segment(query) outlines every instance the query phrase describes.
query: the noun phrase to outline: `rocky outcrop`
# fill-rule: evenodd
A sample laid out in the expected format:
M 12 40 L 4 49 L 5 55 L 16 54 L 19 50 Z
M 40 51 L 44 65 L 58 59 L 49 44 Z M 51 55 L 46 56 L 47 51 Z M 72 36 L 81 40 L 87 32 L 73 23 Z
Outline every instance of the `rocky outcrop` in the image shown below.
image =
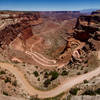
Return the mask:
M 7 12 L 5 13 L 0 13 L 0 47 L 3 47 L 7 45 L 12 41 L 20 34 L 20 38 L 26 40 L 24 39 L 28 38 L 33 35 L 32 32 L 31 26 L 37 25 L 41 23 L 42 23 L 42 19 L 41 19 L 39 14 L 38 12 L 30 13 L 26 12 L 28 13 L 20 12 L 22 13 L 16 12 L 11 13 L 13 12 Z
M 99 10 L 92 12 L 92 15 L 96 14 L 100 14 L 100 10 Z
M 75 32 L 74 36 L 78 39 L 82 41 L 87 41 L 90 37 L 91 39 L 91 37 L 99 40 L 100 25 L 100 15 L 98 14 L 95 15 L 93 12 L 91 15 L 87 16 L 80 16 L 77 20 L 76 27 L 75 28 Z

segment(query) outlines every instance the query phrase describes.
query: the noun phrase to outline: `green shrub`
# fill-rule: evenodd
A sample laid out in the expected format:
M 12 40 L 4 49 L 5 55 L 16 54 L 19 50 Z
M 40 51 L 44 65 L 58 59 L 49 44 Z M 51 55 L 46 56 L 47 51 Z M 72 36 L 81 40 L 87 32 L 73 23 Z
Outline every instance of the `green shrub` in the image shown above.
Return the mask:
M 35 68 L 38 68 L 38 66 L 35 66 Z
M 49 83 L 50 85 L 51 83 L 50 79 L 48 79 L 44 81 L 44 86 L 47 87 L 48 87 Z
M 84 74 L 89 72 L 87 71 L 89 70 L 86 70 L 85 69 Z
M 57 79 L 59 75 L 58 72 L 54 71 L 51 71 L 50 73 L 51 77 L 51 81 Z
M 46 72 L 45 71 L 44 78 L 48 78 L 49 74 L 50 73 Z
M 8 93 L 5 91 L 3 91 L 3 95 L 8 96 Z
M 39 75 L 37 71 L 33 72 L 33 73 L 35 76 L 36 77 L 40 76 Z
M 67 72 L 66 70 L 62 72 L 61 75 L 63 76 L 68 75 L 68 70 Z
M 0 75 L 5 74 L 6 74 L 6 72 L 2 70 L 1 72 L 0 70 Z
M 78 72 L 77 71 L 77 75 L 80 75 L 82 73 Z
M 38 78 L 38 81 L 40 81 L 40 78 Z
M 12 85 L 17 86 L 17 81 L 15 80 L 12 84 Z
M 9 83 L 7 82 L 11 83 L 11 78 L 8 77 L 5 79 L 5 83 Z
M 70 92 L 69 90 L 70 94 L 75 95 L 77 94 L 78 90 L 81 90 L 78 88 L 71 88 Z
M 85 85 L 87 83 L 89 82 L 86 80 L 84 80 Z
M 71 95 L 68 95 L 67 98 L 67 100 L 71 100 Z
M 98 88 L 95 92 L 98 94 L 100 94 L 100 88 Z
M 39 98 L 32 96 L 31 95 L 30 100 L 41 100 Z
M 81 67 L 81 70 L 83 70 L 83 67 Z
M 90 96 L 95 95 L 97 94 L 95 92 L 91 90 L 89 90 L 85 91 L 82 95 L 92 95 Z

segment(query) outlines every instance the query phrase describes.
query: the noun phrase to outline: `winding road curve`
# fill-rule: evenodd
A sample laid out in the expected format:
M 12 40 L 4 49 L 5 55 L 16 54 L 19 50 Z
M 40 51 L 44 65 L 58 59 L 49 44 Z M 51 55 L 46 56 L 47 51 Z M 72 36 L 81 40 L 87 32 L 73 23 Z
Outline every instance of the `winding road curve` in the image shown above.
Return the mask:
M 28 51 L 24 52 L 29 55 L 33 58 L 33 60 L 37 62 L 43 66 L 50 67 L 57 67 L 59 65 L 57 64 L 51 64 L 51 62 L 49 62 L 41 58 L 36 54 Z
M 21 82 L 21 87 L 28 93 L 31 95 L 38 95 L 39 98 L 47 98 L 56 96 L 63 92 L 67 91 L 68 90 L 73 87 L 73 86 L 82 82 L 87 79 L 88 80 L 94 77 L 95 76 L 99 75 L 100 73 L 100 67 L 99 67 L 93 71 L 87 73 L 82 75 L 70 78 L 70 79 L 63 82 L 55 88 L 51 90 L 47 91 L 41 91 L 36 89 L 30 85 L 30 84 L 25 77 L 23 73 L 19 70 L 18 69 L 17 67 L 12 64 L 6 63 L 4 63 L 0 62 L 0 67 L 5 69 L 9 71 L 14 74 L 16 78 L 19 82 L 20 84 Z M 40 56 L 41 59 L 39 59 L 40 61 L 41 64 L 43 65 L 43 63 L 41 63 L 42 62 L 44 62 L 46 64 L 44 61 L 51 62 L 55 63 L 52 65 L 47 64 L 46 66 L 48 65 L 49 66 L 55 66 L 55 65 L 56 62 L 52 60 L 49 60 L 44 57 L 41 55 L 36 53 L 35 51 L 35 53 L 25 52 L 30 55 L 34 55 L 34 58 L 32 58 L 37 61 L 37 63 L 38 61 L 39 63 L 37 55 Z M 0 28 L 1 28 L 5 25 L 4 24 L 0 26 Z
M 34 53 L 27 51 L 25 53 L 31 56 L 33 60 L 40 64 L 40 65 L 44 66 L 45 69 L 53 68 L 51 69 L 56 68 L 62 68 L 65 64 L 66 66 L 66 63 L 62 64 L 56 64 L 56 61 L 54 60 L 50 60 L 44 57 L 44 56 L 38 53 L 40 55 L 37 55 L 37 53 Z M 45 59 L 42 58 L 43 56 Z M 41 55 L 41 57 L 39 56 Z M 52 63 L 52 61 L 53 61 L 53 62 Z
M 47 91 L 42 91 L 38 90 L 31 86 L 29 82 L 25 79 L 24 74 L 20 71 L 19 71 L 17 67 L 13 66 L 12 64 L 6 63 L 1 63 L 0 61 L 0 67 L 3 68 L 7 69 L 9 71 L 15 75 L 16 79 L 20 82 L 22 87 L 25 91 L 31 95 L 36 95 L 40 98 L 47 98 L 56 96 L 63 92 L 67 91 L 68 90 L 75 85 L 80 83 L 87 79 L 88 80 L 94 77 L 95 76 L 99 75 L 100 73 L 100 67 L 99 67 L 93 71 L 89 72 L 89 73 L 74 77 L 70 78 L 70 79 L 65 81 L 59 85 L 57 85 L 59 86 L 51 90 Z
M 57 64 L 56 60 L 51 60 L 43 56 L 42 54 L 36 52 L 32 52 L 32 49 L 34 46 L 33 44 L 32 47 L 30 48 L 30 51 L 27 51 L 25 53 L 31 56 L 34 61 L 35 61 L 41 65 L 44 66 L 44 68 L 50 69 L 49 68 L 54 68 L 57 67 L 57 68 L 62 68 L 64 65 L 67 65 L 64 63 L 64 64 Z M 73 51 L 73 57 L 75 54 L 77 52 L 78 53 L 78 49 L 81 49 L 85 45 L 85 43 L 81 43 L 77 48 L 75 48 L 75 50 Z M 31 52 L 30 52 L 31 51 Z
M 36 52 L 33 52 L 39 56 L 45 61 L 53 63 L 56 63 L 56 60 L 52 60 L 48 59 L 41 54 Z

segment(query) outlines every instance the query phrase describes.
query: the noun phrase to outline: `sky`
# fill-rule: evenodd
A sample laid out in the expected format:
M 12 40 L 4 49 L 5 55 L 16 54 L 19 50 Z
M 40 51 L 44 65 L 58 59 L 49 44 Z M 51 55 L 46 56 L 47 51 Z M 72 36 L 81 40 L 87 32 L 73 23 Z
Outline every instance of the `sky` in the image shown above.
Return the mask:
M 96 9 L 100 8 L 100 0 L 0 0 L 0 10 L 14 10 L 29 11 L 76 11 L 85 9 L 98 8 Z

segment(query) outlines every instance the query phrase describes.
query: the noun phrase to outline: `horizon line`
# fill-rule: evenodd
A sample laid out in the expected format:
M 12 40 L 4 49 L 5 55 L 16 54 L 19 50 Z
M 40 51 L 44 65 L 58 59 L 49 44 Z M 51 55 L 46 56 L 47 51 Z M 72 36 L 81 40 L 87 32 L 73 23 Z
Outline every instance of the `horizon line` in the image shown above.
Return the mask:
M 89 10 L 93 10 L 91 9 L 95 10 L 99 10 L 100 8 L 88 8 L 90 9 L 86 9 L 74 10 L 21 10 L 11 9 L 5 10 L 7 9 L 0 9 L 0 11 L 31 11 L 38 12 L 42 12 L 45 11 L 43 12 L 54 11 L 76 11 Z

